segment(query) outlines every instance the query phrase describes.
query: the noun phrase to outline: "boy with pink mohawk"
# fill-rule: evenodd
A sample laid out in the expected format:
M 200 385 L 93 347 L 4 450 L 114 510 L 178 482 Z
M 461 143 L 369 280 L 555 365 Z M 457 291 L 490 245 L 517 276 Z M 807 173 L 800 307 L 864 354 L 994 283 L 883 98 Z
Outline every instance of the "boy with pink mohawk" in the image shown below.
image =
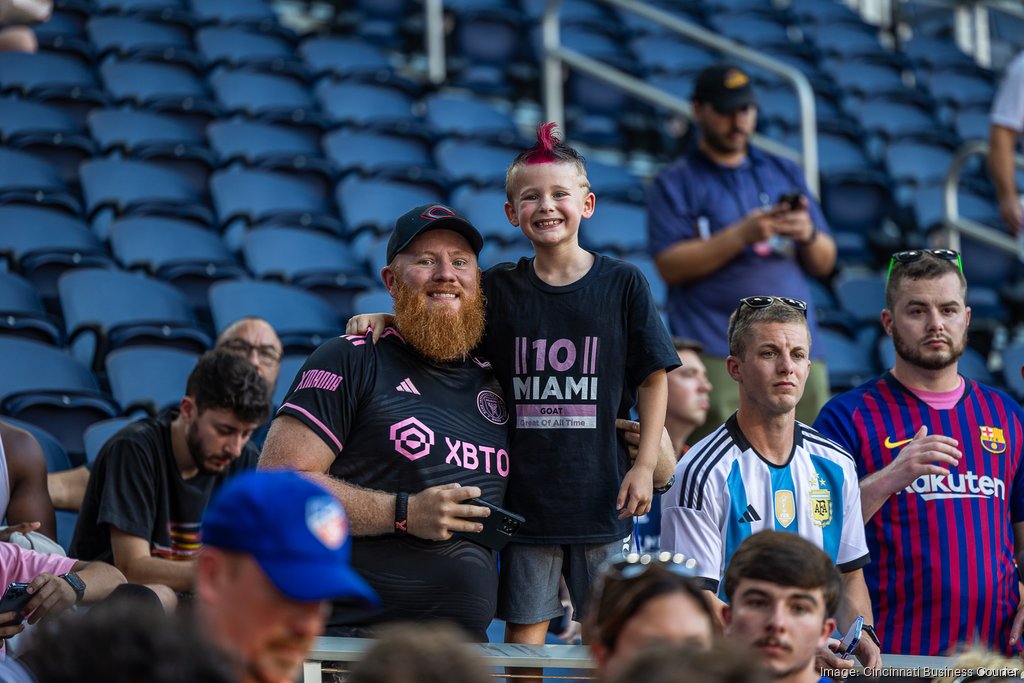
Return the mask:
M 528 522 L 502 553 L 498 616 L 506 621 L 507 642 L 543 644 L 549 620 L 564 612 L 558 598 L 559 577 L 564 575 L 579 620 L 583 618 L 591 588 L 603 566 L 620 553 L 632 529 L 630 516 L 645 514 L 651 506 L 654 470 L 667 407 L 667 372 L 680 364 L 643 275 L 633 265 L 581 248 L 578 237 L 581 220 L 594 214 L 596 198 L 589 186 L 584 157 L 554 135 L 554 122 L 539 126 L 536 145 L 515 157 L 506 174 L 506 216 L 532 242 L 536 256 L 489 269 L 484 278 L 488 321 L 482 352 L 489 359 L 514 411 L 511 472 L 505 506 L 525 516 Z M 631 465 L 626 445 L 615 429 L 615 417 L 626 418 L 634 401 L 643 427 L 636 461 Z
M 540 125 L 536 145 L 518 155 L 506 172 L 506 216 L 533 243 L 535 256 L 493 267 L 483 275 L 487 326 L 478 354 L 490 361 L 513 415 L 511 461 L 505 507 L 526 517 L 526 523 L 502 552 L 497 616 L 505 620 L 507 642 L 543 644 L 549 620 L 565 613 L 558 596 L 560 579 L 564 575 L 578 620 L 583 618 L 591 588 L 604 566 L 623 551 L 633 527 L 630 517 L 646 514 L 651 506 L 656 463 L 659 485 L 669 479 L 675 457 L 659 452 L 667 405 L 667 372 L 680 364 L 642 273 L 631 264 L 583 249 L 577 240 L 581 220 L 594 214 L 596 199 L 590 188 L 583 156 L 554 135 L 555 123 Z M 626 418 L 635 403 L 643 428 L 634 464 L 623 437 L 616 432 L 616 418 Z M 384 329 L 389 319 L 376 314 L 352 317 L 346 331 L 352 335 Z

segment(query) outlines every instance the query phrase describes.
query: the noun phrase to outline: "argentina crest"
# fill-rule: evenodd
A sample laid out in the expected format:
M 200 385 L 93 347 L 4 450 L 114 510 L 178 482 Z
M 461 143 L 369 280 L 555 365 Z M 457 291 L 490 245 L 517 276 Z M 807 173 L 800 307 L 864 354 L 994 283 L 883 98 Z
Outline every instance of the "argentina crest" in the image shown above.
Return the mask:
M 831 523 L 833 515 L 831 496 L 831 491 L 824 487 L 826 482 L 818 475 L 816 474 L 811 477 L 810 483 L 812 488 L 809 492 L 809 496 L 812 520 L 815 526 L 822 527 L 828 526 Z

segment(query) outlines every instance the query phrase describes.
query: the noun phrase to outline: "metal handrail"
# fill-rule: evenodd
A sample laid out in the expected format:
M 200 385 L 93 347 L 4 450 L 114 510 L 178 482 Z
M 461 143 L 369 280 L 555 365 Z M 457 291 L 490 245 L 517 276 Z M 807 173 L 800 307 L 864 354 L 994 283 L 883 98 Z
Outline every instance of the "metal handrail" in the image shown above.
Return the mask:
M 808 186 L 815 196 L 819 195 L 817 138 L 814 96 L 808 79 L 796 69 L 735 42 L 710 33 L 661 10 L 632 0 L 596 0 L 603 3 L 647 18 L 687 38 L 780 75 L 795 88 L 800 108 L 802 154 L 786 146 L 757 134 L 752 137 L 753 144 L 769 152 L 789 158 L 802 164 Z M 689 103 L 608 65 L 561 46 L 559 31 L 559 11 L 561 0 L 549 0 L 541 23 L 544 53 L 543 76 L 545 119 L 564 125 L 564 104 L 562 88 L 562 65 L 566 64 L 598 79 L 603 80 L 646 102 L 663 107 L 688 119 L 693 119 Z
M 963 144 L 956 151 L 946 175 L 943 188 L 943 202 L 944 224 L 946 231 L 946 242 L 948 247 L 957 251 L 961 250 L 960 235 L 964 234 L 978 241 L 1014 254 L 1018 253 L 1018 246 L 1016 240 L 1004 232 L 959 215 L 959 200 L 957 192 L 963 169 L 968 159 L 977 155 L 987 158 L 989 153 L 988 141 L 982 140 L 973 140 Z M 1014 161 L 1018 168 L 1024 169 L 1024 156 L 1017 154 Z

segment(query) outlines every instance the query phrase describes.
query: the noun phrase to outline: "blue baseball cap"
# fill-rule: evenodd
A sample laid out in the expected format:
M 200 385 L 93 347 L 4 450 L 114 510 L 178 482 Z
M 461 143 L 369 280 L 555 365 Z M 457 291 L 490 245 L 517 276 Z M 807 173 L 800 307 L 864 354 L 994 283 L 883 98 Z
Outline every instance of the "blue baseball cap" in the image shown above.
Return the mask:
M 204 545 L 251 555 L 282 594 L 299 601 L 313 601 L 327 599 L 353 600 L 368 605 L 380 604 L 377 595 L 350 565 L 351 544 L 348 520 L 342 505 L 328 490 L 295 472 L 282 470 L 248 472 L 231 478 L 215 495 L 204 516 L 202 531 Z

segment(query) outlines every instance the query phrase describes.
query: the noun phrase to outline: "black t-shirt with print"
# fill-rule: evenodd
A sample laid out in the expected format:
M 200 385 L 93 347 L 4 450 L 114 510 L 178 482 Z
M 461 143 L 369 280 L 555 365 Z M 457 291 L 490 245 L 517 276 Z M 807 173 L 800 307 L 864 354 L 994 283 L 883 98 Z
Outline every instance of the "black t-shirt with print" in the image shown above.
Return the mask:
M 500 389 L 486 361 L 472 356 L 456 362 L 440 363 L 425 358 L 405 342 L 394 328 L 388 328 L 376 345 L 366 337 L 348 336 L 329 340 L 310 356 L 294 381 L 279 412 L 298 419 L 321 438 L 336 455 L 329 474 L 364 488 L 413 494 L 433 486 L 451 483 L 480 486 L 484 500 L 501 505 L 510 466 L 508 446 L 508 416 Z M 381 596 L 383 608 L 370 612 L 337 606 L 330 622 L 332 626 L 361 626 L 396 620 L 453 620 L 480 638 L 494 614 L 497 579 L 496 553 L 463 539 L 440 542 L 390 535 L 353 538 L 352 564 Z

